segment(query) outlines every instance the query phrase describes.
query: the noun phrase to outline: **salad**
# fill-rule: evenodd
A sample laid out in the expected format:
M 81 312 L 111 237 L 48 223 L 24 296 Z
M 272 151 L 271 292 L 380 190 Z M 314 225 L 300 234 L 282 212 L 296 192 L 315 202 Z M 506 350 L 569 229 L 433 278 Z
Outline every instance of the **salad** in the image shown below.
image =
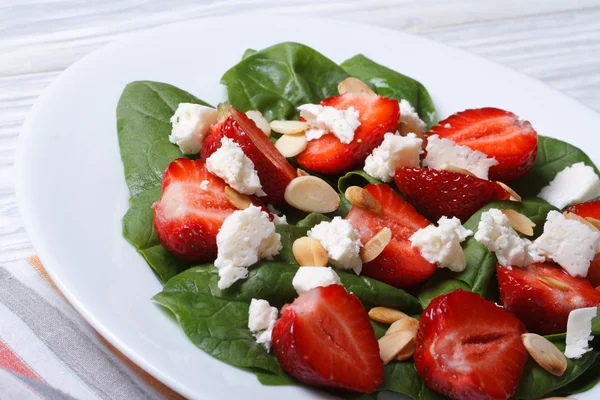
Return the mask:
M 600 172 L 583 151 L 559 140 L 539 135 L 530 123 L 509 111 L 491 107 L 461 111 L 439 122 L 434 104 L 423 84 L 358 54 L 339 65 L 309 47 L 295 43 L 281 43 L 260 51 L 250 50 L 221 78 L 228 95 L 227 101 L 213 107 L 185 91 L 164 83 L 137 80 L 126 86 L 117 107 L 118 136 L 127 184 L 131 194 L 130 207 L 123 219 L 123 233 L 146 260 L 165 287 L 153 300 L 171 311 L 190 340 L 209 355 L 254 374 L 263 385 L 310 385 L 343 397 L 377 396 L 381 392 L 404 394 L 414 399 L 531 399 L 566 396 L 588 390 L 600 380 L 598 351 L 600 284 Z

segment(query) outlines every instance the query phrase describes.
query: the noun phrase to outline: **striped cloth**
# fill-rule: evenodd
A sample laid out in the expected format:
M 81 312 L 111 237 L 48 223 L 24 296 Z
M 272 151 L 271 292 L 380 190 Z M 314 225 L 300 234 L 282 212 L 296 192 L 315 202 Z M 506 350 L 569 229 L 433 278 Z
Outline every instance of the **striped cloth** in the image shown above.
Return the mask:
M 126 358 L 95 332 L 63 297 L 51 280 L 36 257 L 30 259 L 6 264 L 0 267 L 0 400 L 70 400 L 157 399 L 180 400 L 182 397 L 161 384 Z

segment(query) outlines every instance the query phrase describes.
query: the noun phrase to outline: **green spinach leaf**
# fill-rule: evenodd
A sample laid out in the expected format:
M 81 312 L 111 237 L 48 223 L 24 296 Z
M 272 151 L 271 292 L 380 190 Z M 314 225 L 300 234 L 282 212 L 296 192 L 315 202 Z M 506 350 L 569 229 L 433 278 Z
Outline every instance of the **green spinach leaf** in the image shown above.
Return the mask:
M 322 222 L 327 222 L 331 221 L 331 218 L 323 214 L 317 213 L 309 213 L 311 214 L 307 215 L 304 219 L 300 220 L 297 224 L 298 227 L 306 227 L 310 229 L 311 228 Z
M 275 45 L 246 57 L 226 72 L 221 79 L 221 83 L 227 86 L 228 98 L 233 107 L 241 111 L 258 110 L 269 120 L 278 119 L 288 120 L 295 119 L 298 115 L 297 106 L 308 103 L 318 103 L 325 98 L 338 94 L 337 85 L 348 76 L 345 71 L 332 61 L 313 49 L 301 44 L 288 42 Z
M 343 176 L 338 179 L 337 187 L 339 192 L 343 194 L 349 186 L 358 186 L 363 187 L 369 184 L 381 184 L 382 182 L 377 179 L 372 177 L 362 170 L 355 170 L 347 173 Z
M 402 394 L 410 397 L 415 400 L 438 400 L 445 399 L 445 397 L 433 391 L 427 387 L 417 374 L 414 362 L 412 360 L 408 361 L 392 362 L 384 366 L 384 380 L 377 391 L 389 391 Z
M 581 162 L 594 168 L 596 174 L 600 175 L 600 173 L 597 168 L 591 160 L 581 149 L 560 140 L 544 136 L 538 135 L 538 151 L 536 163 L 531 171 L 523 178 L 511 185 L 512 188 L 523 197 L 532 197 L 537 196 L 542 188 L 550 183 L 554 178 L 556 174 L 568 166 Z
M 419 116 L 427 125 L 428 129 L 437 123 L 438 119 L 433 101 L 425 88 L 422 84 L 415 80 L 374 62 L 363 55 L 357 55 L 341 63 L 341 67 L 349 74 L 372 86 L 377 93 L 383 96 L 395 99 L 399 101 L 403 99 L 407 100 L 415 109 Z

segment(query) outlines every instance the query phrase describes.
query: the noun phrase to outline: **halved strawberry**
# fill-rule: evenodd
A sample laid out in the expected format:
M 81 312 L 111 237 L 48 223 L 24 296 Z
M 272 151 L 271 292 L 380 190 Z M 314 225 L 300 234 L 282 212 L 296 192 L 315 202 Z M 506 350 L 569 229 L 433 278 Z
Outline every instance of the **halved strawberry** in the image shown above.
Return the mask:
M 162 196 L 154 205 L 153 223 L 160 243 L 169 251 L 181 258 L 186 260 L 202 262 L 213 262 L 217 255 L 216 236 L 224 220 L 237 209 L 224 197 L 224 189 L 226 185 L 223 180 L 209 173 L 205 166 L 204 161 L 181 158 L 170 163 L 163 176 L 162 191 Z M 208 180 L 208 186 L 206 190 L 201 187 L 201 183 Z
M 533 168 L 537 155 L 537 134 L 529 122 L 519 119 L 515 114 L 501 109 L 487 107 L 489 108 L 472 109 L 457 113 L 440 122 L 432 128 L 428 135 L 436 134 L 443 138 L 450 139 L 460 145 L 465 145 L 474 150 L 480 151 L 498 161 L 498 165 L 491 167 L 489 171 L 489 179 L 507 182 L 521 178 Z
M 525 333 L 525 327 L 516 317 L 494 303 L 486 300 L 476 294 L 459 290 L 435 298 L 424 311 L 421 317 L 417 334 L 414 359 L 417 372 L 429 388 L 453 399 L 466 400 L 482 399 L 505 400 L 512 396 L 519 382 L 528 354 L 521 340 L 521 334 Z
M 379 354 L 379 347 L 367 313 L 359 299 L 339 285 L 332 285 L 325 287 L 319 287 L 301 294 L 294 302 L 283 307 L 281 317 L 276 323 L 272 335 L 272 347 L 281 367 L 290 375 L 299 381 L 311 385 L 367 393 L 372 393 L 383 380 L 383 364 Z
M 248 158 L 253 162 L 261 183 L 263 191 L 268 195 L 264 197 L 266 202 L 274 204 L 285 204 L 284 191 L 287 186 L 297 175 L 296 170 L 276 148 L 266 135 L 243 113 L 242 113 L 229 106 L 229 116 L 212 128 L 212 132 L 204 142 L 201 153 L 202 159 L 205 160 L 221 146 L 221 139 L 225 136 L 238 143 Z
M 543 263 L 533 264 L 525 268 L 507 268 L 501 265 L 496 266 L 501 300 L 505 308 L 515 314 L 527 327 L 532 332 L 545 335 L 565 332 L 569 313 L 575 309 L 600 305 L 600 292 L 596 291 L 586 279 L 572 277 L 555 263 Z
M 345 144 L 332 134 L 327 134 L 318 139 L 309 141 L 306 149 L 296 157 L 296 161 L 304 168 L 324 174 L 340 174 L 361 167 L 367 156 L 371 153 L 373 149 L 381 144 L 386 132 L 395 132 L 398 126 L 400 113 L 398 102 L 391 99 L 379 96 L 367 96 L 348 93 L 328 98 L 322 101 L 320 105 L 333 107 L 340 110 L 345 110 L 353 106 L 359 113 L 360 126 L 355 131 L 354 138 L 351 143 Z
M 498 183 L 455 172 L 425 168 L 400 167 L 396 172 L 395 181 L 400 191 L 406 198 L 419 212 L 432 221 L 436 221 L 442 216 L 459 218 L 463 223 L 472 215 L 482 207 L 492 201 L 499 200 L 507 200 L 510 196 Z
M 360 235 L 363 245 L 384 227 L 388 227 L 392 232 L 392 239 L 379 256 L 373 260 L 363 265 L 362 274 L 384 282 L 396 287 L 408 287 L 423 282 L 436 271 L 436 266 L 423 258 L 418 249 L 412 247 L 409 238 L 414 232 L 431 224 L 408 203 L 397 194 L 386 184 L 370 184 L 364 187 L 368 192 L 376 198 L 382 206 L 383 212 L 379 214 L 354 206 L 346 218 Z
M 584 218 L 589 217 L 600 221 L 600 200 L 594 200 L 570 206 L 566 211 L 576 214 Z M 587 278 L 594 287 L 600 286 L 600 254 L 597 254 L 591 263 L 589 268 Z

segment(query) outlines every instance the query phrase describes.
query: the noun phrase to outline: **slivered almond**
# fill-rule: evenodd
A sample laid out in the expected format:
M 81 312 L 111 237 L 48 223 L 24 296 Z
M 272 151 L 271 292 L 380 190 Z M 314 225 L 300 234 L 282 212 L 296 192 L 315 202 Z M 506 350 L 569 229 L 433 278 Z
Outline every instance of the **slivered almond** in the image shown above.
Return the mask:
M 294 157 L 306 149 L 307 143 L 306 136 L 303 134 L 293 135 L 283 135 L 275 142 L 275 146 L 282 155 L 287 158 Z
M 571 288 L 568 285 L 563 282 L 553 278 L 546 276 L 544 276 L 540 275 L 535 278 L 542 282 L 551 287 L 558 289 L 562 291 L 567 291 Z
M 303 133 L 310 128 L 309 124 L 303 121 L 289 121 L 275 120 L 270 122 L 270 126 L 271 130 L 284 135 L 297 134 Z
M 401 361 L 407 360 L 413 356 L 415 352 L 415 338 L 413 335 L 413 339 L 397 354 L 396 359 L 396 360 Z
M 380 353 L 380 357 L 385 365 L 398 356 L 398 354 L 402 352 L 405 347 L 410 346 L 411 341 L 413 340 L 413 336 L 410 332 L 406 331 L 399 331 L 388 335 L 388 334 L 385 335 L 378 340 L 379 347 Z
M 416 334 L 419 325 L 419 321 L 417 319 L 407 316 L 405 318 L 399 319 L 392 323 L 386 332 L 388 334 L 395 332 L 405 330 L 403 331 L 408 331 L 412 332 Z
M 344 194 L 347 200 L 354 206 L 379 214 L 384 211 L 381 205 L 378 200 L 365 189 L 357 186 L 351 186 L 346 189 Z
M 292 248 L 295 259 L 300 266 L 318 266 L 323 267 L 327 265 L 328 261 L 328 253 L 321 243 L 316 239 L 308 237 L 302 237 L 294 241 Z
M 353 77 L 349 77 L 340 82 L 338 86 L 338 91 L 340 95 L 347 93 L 357 94 L 364 95 L 373 96 L 377 94 L 366 84 L 360 80 Z
M 368 240 L 360 250 L 360 257 L 364 264 L 371 261 L 378 257 L 385 248 L 390 242 L 392 237 L 392 232 L 388 227 L 384 227 L 376 234 L 372 238 Z
M 521 336 L 524 346 L 532 357 L 543 369 L 556 376 L 562 376 L 567 368 L 567 361 L 565 355 L 553 344 L 545 338 L 539 335 L 531 333 L 526 333 Z
M 514 210 L 507 209 L 509 210 L 501 210 L 507 217 L 513 229 L 525 235 L 530 236 L 534 235 L 533 228 L 537 225 L 526 216 Z
M 252 203 L 250 197 L 244 194 L 238 192 L 234 189 L 228 186 L 225 186 L 224 193 L 227 200 L 235 207 L 241 210 L 248 208 Z
M 340 198 L 336 191 L 324 180 L 314 176 L 301 176 L 293 179 L 286 188 L 284 194 L 284 198 L 288 204 L 300 210 L 307 212 L 313 212 L 326 213 L 335 211 L 339 206 L 340 202 Z
M 450 164 L 444 164 L 438 169 L 444 170 L 449 172 L 453 172 L 460 173 L 466 175 L 472 176 L 476 176 L 475 174 L 470 171 L 460 167 Z
M 305 171 L 299 168 L 297 170 L 297 175 L 298 177 L 303 176 L 309 176 L 309 174 Z
M 599 229 L 596 226 L 586 219 L 576 214 L 565 211 L 563 214 L 566 219 L 573 220 L 577 221 L 585 225 L 593 231 L 598 233 Z
M 391 324 L 397 321 L 408 317 L 406 314 L 398 310 L 393 309 L 385 307 L 375 307 L 368 311 L 369 317 L 374 320 L 380 322 L 384 323 Z
M 593 225 L 598 229 L 600 230 L 600 220 L 596 219 L 592 217 L 585 217 L 586 220 Z
M 230 114 L 230 105 L 224 103 L 220 103 L 217 107 L 217 123 L 221 122 L 227 118 Z
M 511 188 L 507 185 L 502 182 L 498 181 L 495 182 L 500 185 L 505 191 L 509 193 L 511 202 L 512 201 L 521 202 L 522 199 L 520 195 L 519 195 Z
M 245 113 L 247 117 L 253 121 L 259 129 L 264 132 L 266 136 L 270 136 L 271 132 L 269 121 L 263 116 L 261 112 L 254 110 L 250 110 Z

